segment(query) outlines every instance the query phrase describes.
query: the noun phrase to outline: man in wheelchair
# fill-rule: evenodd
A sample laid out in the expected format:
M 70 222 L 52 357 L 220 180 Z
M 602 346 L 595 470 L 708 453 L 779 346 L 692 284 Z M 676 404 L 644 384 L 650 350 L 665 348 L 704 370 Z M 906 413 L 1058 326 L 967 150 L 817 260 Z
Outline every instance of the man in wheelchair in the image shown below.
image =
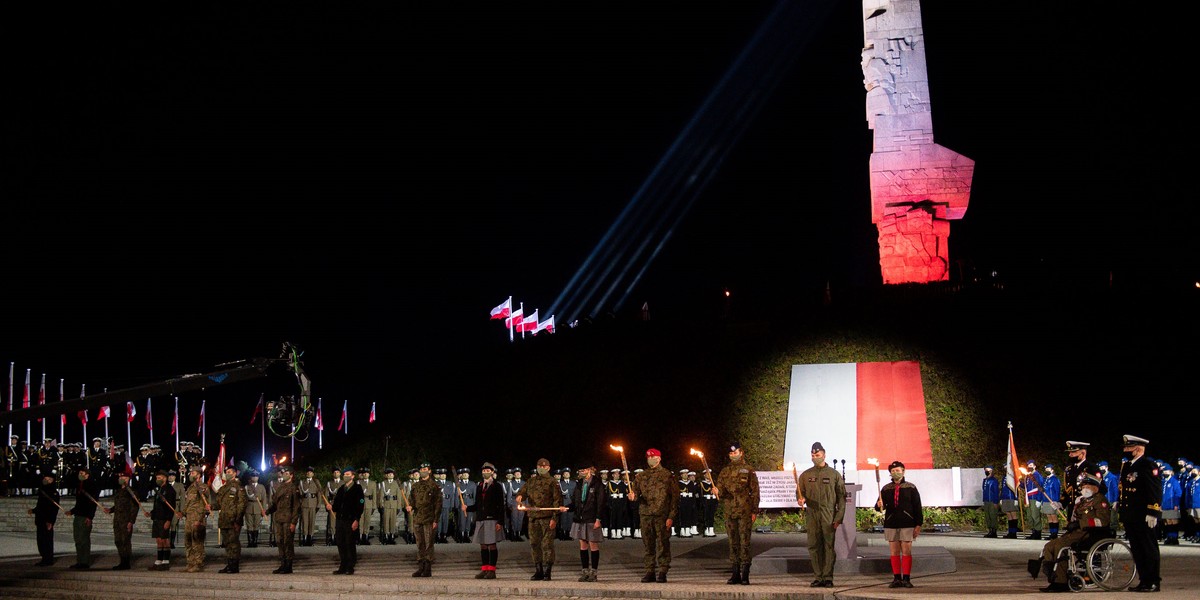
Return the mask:
M 1048 587 L 1040 588 L 1042 592 L 1069 592 L 1068 579 L 1068 563 L 1071 553 L 1062 551 L 1070 546 L 1074 546 L 1084 552 L 1095 542 L 1113 536 L 1110 527 L 1110 512 L 1111 506 L 1102 492 L 1103 482 L 1093 473 L 1083 473 L 1079 479 L 1080 493 L 1068 524 L 1066 533 L 1046 543 L 1043 548 L 1041 558 L 1029 560 L 1029 572 L 1034 578 L 1040 571 L 1047 576 L 1049 583 Z

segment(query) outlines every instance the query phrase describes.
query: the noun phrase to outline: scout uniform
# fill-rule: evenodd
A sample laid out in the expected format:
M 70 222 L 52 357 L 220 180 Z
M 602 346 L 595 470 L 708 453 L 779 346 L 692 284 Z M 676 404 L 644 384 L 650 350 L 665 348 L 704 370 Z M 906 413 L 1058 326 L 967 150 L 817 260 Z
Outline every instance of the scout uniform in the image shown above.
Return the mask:
M 443 496 L 442 489 L 429 474 L 429 465 L 426 463 L 421 466 L 419 480 L 413 484 L 409 499 L 411 503 L 410 510 L 410 519 L 418 547 L 417 550 L 418 570 L 413 573 L 414 577 L 431 577 L 431 565 L 434 560 L 434 549 L 435 529 L 439 516 L 442 512 Z
M 132 533 L 133 525 L 136 520 L 140 505 L 133 490 L 129 485 L 130 475 L 122 472 L 119 479 L 119 486 L 114 497 L 114 506 L 106 512 L 112 515 L 114 536 L 114 543 L 117 549 L 120 562 L 112 570 L 129 570 L 132 551 Z

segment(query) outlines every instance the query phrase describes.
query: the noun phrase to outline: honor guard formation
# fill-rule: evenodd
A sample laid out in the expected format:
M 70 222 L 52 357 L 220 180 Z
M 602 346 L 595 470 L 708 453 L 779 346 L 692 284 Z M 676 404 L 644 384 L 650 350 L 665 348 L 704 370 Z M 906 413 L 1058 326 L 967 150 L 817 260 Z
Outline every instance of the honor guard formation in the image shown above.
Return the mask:
M 354 574 L 358 545 L 413 545 L 418 566 L 412 577 L 431 577 L 439 543 L 475 543 L 480 547 L 480 579 L 496 579 L 499 542 L 528 542 L 532 580 L 553 580 L 557 558 L 555 541 L 577 540 L 581 582 L 600 581 L 602 541 L 636 539 L 643 545 L 644 583 L 665 583 L 671 567 L 671 538 L 716 537 L 715 515 L 721 506 L 730 563 L 729 584 L 750 584 L 750 536 L 759 511 L 759 480 L 737 441 L 727 445 L 728 460 L 718 471 L 665 468 L 662 452 L 651 447 L 631 472 L 622 453 L 620 466 L 602 469 L 600 460 L 554 469 L 547 458 L 538 459 L 532 472 L 485 463 L 478 468 L 421 464 L 404 472 L 388 467 L 377 480 L 368 468 L 336 467 L 322 477 L 311 467 L 296 471 L 283 464 L 267 475 L 241 465 L 210 469 L 198 445 L 182 440 L 177 451 L 164 453 L 156 444 L 143 444 L 133 456 L 111 438 L 95 437 L 89 447 L 47 438 L 36 448 L 12 435 L 2 463 L 7 495 L 37 497 L 36 507 L 28 511 L 36 526 L 40 568 L 54 564 L 54 530 L 60 512 L 70 518 L 76 554 L 72 569 L 92 568 L 91 527 L 97 509 L 112 516 L 118 570 L 131 569 L 133 525 L 139 516 L 150 520 L 157 553 L 150 570 L 171 570 L 173 550 L 183 544 L 186 572 L 203 571 L 206 563 L 205 539 L 211 517 L 224 552 L 223 573 L 239 573 L 243 549 L 264 543 L 278 549 L 278 575 L 292 574 L 294 546 L 316 546 L 318 531 L 324 546 L 336 546 L 339 562 L 335 575 Z M 1199 468 L 1185 457 L 1170 462 L 1147 455 L 1148 439 L 1125 434 L 1120 461 L 1092 460 L 1087 442 L 1068 440 L 1060 463 L 1030 460 L 1009 478 L 1004 467 L 985 466 L 982 493 L 987 538 L 1044 540 L 1039 557 L 1029 561 L 1029 574 L 1048 578 L 1044 592 L 1068 591 L 1088 582 L 1070 562 L 1071 549 L 1098 540 L 1119 539 L 1129 547 L 1139 580 L 1131 592 L 1159 591 L 1159 545 L 1200 544 L 1197 532 Z M 818 441 L 812 445 L 812 466 L 795 475 L 797 502 L 804 512 L 815 587 L 833 587 L 834 533 L 839 526 L 854 526 L 853 506 L 847 507 L 843 474 L 825 462 L 825 447 Z M 883 512 L 884 534 L 891 551 L 893 588 L 911 588 L 912 546 L 921 533 L 923 518 L 919 489 L 905 478 L 905 464 L 896 460 L 887 467 L 892 480 L 882 488 L 876 509 Z

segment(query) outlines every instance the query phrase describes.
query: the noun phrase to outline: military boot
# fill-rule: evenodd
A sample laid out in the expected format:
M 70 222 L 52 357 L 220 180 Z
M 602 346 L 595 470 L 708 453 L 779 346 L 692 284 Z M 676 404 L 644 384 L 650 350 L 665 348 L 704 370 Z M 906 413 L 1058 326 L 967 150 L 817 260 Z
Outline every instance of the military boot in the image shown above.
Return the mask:
M 425 561 L 419 561 L 417 570 L 412 573 L 411 577 L 423 577 L 425 569 Z
M 742 564 L 741 569 L 741 585 L 750 585 L 749 575 L 751 563 L 747 562 Z
M 224 567 L 217 572 L 221 573 L 231 573 L 232 561 L 228 559 Z
M 552 563 L 546 565 L 545 568 L 543 580 L 548 581 L 552 580 L 551 579 L 552 567 Z
M 235 559 L 231 561 L 229 573 L 235 574 L 240 572 L 240 559 Z
M 539 581 L 544 580 L 545 576 L 543 565 L 542 563 L 537 563 L 535 573 L 531 576 L 530 581 Z
M 727 580 L 727 584 L 741 584 L 741 565 L 735 562 L 732 566 L 732 573 L 731 577 Z

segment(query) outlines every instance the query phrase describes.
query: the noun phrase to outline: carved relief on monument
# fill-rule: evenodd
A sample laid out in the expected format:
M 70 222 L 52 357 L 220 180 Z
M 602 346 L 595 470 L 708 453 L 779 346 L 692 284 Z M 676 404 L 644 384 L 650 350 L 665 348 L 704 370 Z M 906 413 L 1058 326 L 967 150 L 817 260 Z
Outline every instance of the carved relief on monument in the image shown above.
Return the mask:
M 948 254 L 949 221 L 964 217 L 969 200 L 974 161 L 934 142 L 924 43 L 919 0 L 863 0 L 864 44 L 862 58 L 868 127 L 873 130 L 873 150 L 870 160 L 872 219 L 879 231 L 880 263 L 884 283 L 930 282 L 949 279 Z

